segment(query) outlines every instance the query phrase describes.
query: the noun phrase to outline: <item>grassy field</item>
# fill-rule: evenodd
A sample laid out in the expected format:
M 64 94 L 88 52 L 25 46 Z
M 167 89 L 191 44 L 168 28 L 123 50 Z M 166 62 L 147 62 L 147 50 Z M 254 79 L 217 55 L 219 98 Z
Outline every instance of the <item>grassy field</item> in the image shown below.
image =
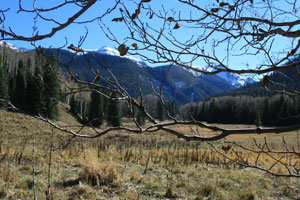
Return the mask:
M 76 138 L 67 145 L 68 141 L 60 140 L 58 136 L 66 138 L 66 134 L 54 129 L 47 124 L 27 115 L 0 110 L 0 199 L 33 199 L 35 195 L 37 199 L 67 199 L 71 200 L 78 199 L 300 199 L 300 180 L 293 178 L 278 178 L 257 170 L 241 167 L 225 159 L 214 152 L 207 144 L 200 142 L 187 142 L 163 133 L 136 135 L 129 134 L 125 132 L 115 132 L 99 138 L 90 140 Z M 263 135 L 233 136 L 228 139 L 253 147 L 252 138 L 256 137 L 257 141 L 263 143 L 265 136 L 267 136 L 271 148 L 282 149 L 282 135 L 269 134 Z M 61 114 L 58 123 L 62 126 L 70 124 L 79 125 L 73 117 L 68 114 L 66 107 L 61 106 L 60 110 Z M 299 140 L 297 133 L 285 133 L 284 137 L 290 147 L 298 148 Z M 226 154 L 234 159 L 236 152 L 248 157 L 249 162 L 254 162 L 255 156 L 237 149 L 235 151 L 231 150 Z M 271 163 L 262 155 L 261 162 L 267 166 Z M 225 141 L 219 141 L 213 144 L 220 149 Z M 300 162 L 300 157 L 295 157 L 291 162 Z M 205 130 L 198 130 L 207 134 L 214 134 Z M 273 170 L 280 172 L 284 170 L 279 167 Z M 189 128 L 176 127 L 187 132 Z M 226 125 L 232 127 L 243 125 Z M 88 127 L 85 131 L 89 132 Z

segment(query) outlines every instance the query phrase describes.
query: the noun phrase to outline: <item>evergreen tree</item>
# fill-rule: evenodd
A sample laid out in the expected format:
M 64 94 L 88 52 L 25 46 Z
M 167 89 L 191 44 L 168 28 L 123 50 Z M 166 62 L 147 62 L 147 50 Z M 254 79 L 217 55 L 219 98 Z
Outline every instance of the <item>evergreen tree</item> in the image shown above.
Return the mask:
M 9 94 L 10 100 L 13 104 L 14 102 L 16 87 L 16 80 L 15 76 L 11 76 L 13 75 L 9 76 Z
M 280 98 L 273 98 L 272 102 L 270 103 L 269 118 L 270 123 L 269 125 L 275 126 L 279 124 L 280 124 L 280 119 L 281 121 L 280 116 L 281 108 L 283 104 L 284 100 L 283 96 L 278 97 Z
M 115 127 L 121 126 L 122 125 L 122 121 L 121 119 L 122 115 L 119 101 L 117 100 L 109 100 L 108 103 L 108 104 L 107 123 L 112 126 Z M 117 94 L 113 93 L 112 92 L 111 98 L 113 99 L 117 98 Z
M 260 111 L 261 110 L 257 109 L 255 119 L 255 125 L 260 126 L 262 125 L 262 123 Z
M 84 101 L 83 101 L 81 105 L 81 115 L 84 123 L 86 120 L 86 119 L 88 116 L 89 105 L 88 102 Z
M 141 112 L 142 111 L 138 111 L 137 118 L 137 123 L 141 126 L 145 125 L 145 118 Z
M 1 55 L 0 57 L 0 98 L 4 100 L 8 100 L 9 99 L 8 84 L 6 68 L 3 64 Z M 6 106 L 6 104 L 5 103 L 0 101 L 0 107 Z
M 88 120 L 90 121 L 91 125 L 98 127 L 98 126 L 102 125 L 104 116 L 103 107 L 103 96 L 100 95 L 97 91 L 93 90 L 91 93 L 91 100 L 89 105 Z
M 158 100 L 156 108 L 157 114 L 157 119 L 161 121 L 162 121 L 166 120 L 167 116 L 166 110 L 164 106 L 160 100 Z
M 32 68 L 31 64 L 31 60 L 29 57 L 27 60 L 26 67 L 26 71 L 29 72 L 31 71 L 31 66 Z
M 45 109 L 45 106 L 43 96 L 44 89 L 43 84 L 42 75 L 39 68 L 37 67 L 35 70 L 34 75 L 29 75 L 27 79 L 27 111 L 35 115 L 40 114 L 42 114 Z
M 75 116 L 77 116 L 80 112 L 80 106 L 79 101 L 76 100 L 74 95 L 72 95 L 70 99 L 70 112 Z
M 220 113 L 222 116 L 219 122 L 224 123 L 234 123 L 235 119 L 234 121 L 234 112 L 235 114 L 234 106 L 235 108 L 234 103 L 234 101 L 228 100 L 225 104 L 221 112 Z
M 26 74 L 22 59 L 18 63 L 18 67 L 16 79 L 16 85 L 13 100 L 12 100 L 14 105 L 18 108 L 23 110 L 26 109 L 26 82 L 27 84 L 26 78 Z
M 174 100 L 169 104 L 168 105 L 168 109 L 171 116 L 176 117 L 177 112 L 177 108 Z
M 207 122 L 211 123 L 215 123 L 218 122 L 218 110 L 215 99 L 214 99 L 210 102 L 207 115 Z
M 269 97 L 266 97 L 263 108 L 262 115 L 262 124 L 266 125 L 270 125 L 270 104 Z
M 290 100 L 286 98 L 283 98 L 283 102 L 281 108 L 279 116 L 280 116 L 280 120 L 278 125 L 280 126 L 284 126 L 291 125 L 291 118 L 292 106 Z
M 58 107 L 57 107 L 60 90 L 60 85 L 58 79 L 58 68 L 56 64 L 56 60 L 54 55 L 51 51 L 51 54 L 49 58 L 47 63 L 43 66 L 44 70 L 43 78 L 44 84 L 44 96 L 45 108 L 44 115 L 47 117 L 51 119 L 55 119 L 57 117 L 58 113 Z
M 197 120 L 201 121 L 205 121 L 206 119 L 206 115 L 205 110 L 206 112 L 206 108 L 205 104 L 207 103 L 203 102 L 202 105 L 201 109 L 198 113 Z

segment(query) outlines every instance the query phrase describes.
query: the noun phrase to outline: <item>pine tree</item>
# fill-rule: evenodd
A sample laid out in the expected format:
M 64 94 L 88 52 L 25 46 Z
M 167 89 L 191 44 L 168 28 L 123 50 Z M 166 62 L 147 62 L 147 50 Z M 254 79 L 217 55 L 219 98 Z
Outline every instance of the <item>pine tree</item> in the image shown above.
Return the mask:
M 98 126 L 102 125 L 104 117 L 103 106 L 103 96 L 102 96 L 95 90 L 94 89 L 91 93 L 91 100 L 89 106 L 89 111 L 87 117 L 91 125 L 94 126 L 98 127 Z
M 167 116 L 166 110 L 164 106 L 160 100 L 158 100 L 156 108 L 157 114 L 157 119 L 160 121 L 162 121 L 166 120 Z
M 256 111 L 255 121 L 255 125 L 260 126 L 262 125 L 262 123 L 260 111 L 258 108 Z
M 26 71 L 29 72 L 31 71 L 31 66 L 32 68 L 31 64 L 31 60 L 29 57 L 27 60 L 26 67 Z
M 177 108 L 175 102 L 176 101 L 172 101 L 168 106 L 168 110 L 171 116 L 176 117 L 177 112 Z
M 45 109 L 45 105 L 43 99 L 44 86 L 43 85 L 42 75 L 39 68 L 37 67 L 35 70 L 34 75 L 29 75 L 27 79 L 27 111 L 35 115 L 40 114 L 42 114 Z
M 70 99 L 70 112 L 75 116 L 77 116 L 80 112 L 80 108 L 79 101 L 76 100 L 74 95 L 72 95 Z
M 55 119 L 58 115 L 58 106 L 57 108 L 60 89 L 60 85 L 58 79 L 58 68 L 56 64 L 56 60 L 54 55 L 51 51 L 51 54 L 49 58 L 47 63 L 43 66 L 44 70 L 45 70 L 43 75 L 44 87 L 44 95 L 45 108 L 44 115 L 49 118 L 51 119 Z
M 88 116 L 89 105 L 88 102 L 84 101 L 83 101 L 81 105 L 82 105 L 81 111 L 81 115 L 83 120 L 83 122 L 85 122 Z
M 263 108 L 262 117 L 262 124 L 265 125 L 270 125 L 270 106 L 269 97 L 266 97 Z
M 27 84 L 26 78 L 26 74 L 22 59 L 18 63 L 18 67 L 16 79 L 16 85 L 13 99 L 13 103 L 17 108 L 22 109 L 26 109 L 26 82 Z
M 270 111 L 269 109 L 270 115 L 269 114 L 270 119 L 270 123 L 269 125 L 275 126 L 279 125 L 281 120 L 280 118 L 280 114 L 281 110 L 284 100 L 283 96 L 278 97 L 280 98 L 273 98 L 273 100 L 270 104 Z
M 122 119 L 121 121 L 122 112 L 121 114 L 120 104 L 118 100 L 109 100 L 108 105 L 107 122 L 110 125 L 114 127 L 117 127 L 122 125 Z M 113 93 L 112 92 L 111 98 L 113 99 L 117 98 L 117 94 Z
M 199 111 L 197 116 L 197 120 L 201 121 L 205 121 L 206 120 L 205 115 L 205 108 L 206 110 L 205 106 L 205 102 L 202 102 L 202 106 L 200 111 Z
M 291 117 L 292 107 L 291 103 L 287 97 L 286 98 L 282 98 L 284 99 L 283 102 L 280 112 L 279 117 L 280 115 L 280 120 L 278 125 L 281 126 L 291 125 Z
M 0 99 L 7 100 L 9 99 L 8 84 L 6 68 L 3 64 L 1 55 L 0 58 Z M 0 107 L 4 107 L 7 105 L 4 102 L 0 101 Z
M 209 106 L 207 116 L 207 122 L 214 123 L 218 122 L 219 116 L 218 117 L 219 112 L 218 111 L 218 107 L 217 107 L 215 99 L 213 99 L 209 104 Z
M 142 111 L 138 111 L 137 118 L 137 123 L 141 126 L 145 125 L 145 118 L 141 112 Z
M 9 77 L 9 82 L 8 80 L 9 84 L 8 82 L 9 86 L 9 97 L 11 102 L 14 103 L 15 94 L 16 88 L 16 77 L 12 75 L 10 76 Z

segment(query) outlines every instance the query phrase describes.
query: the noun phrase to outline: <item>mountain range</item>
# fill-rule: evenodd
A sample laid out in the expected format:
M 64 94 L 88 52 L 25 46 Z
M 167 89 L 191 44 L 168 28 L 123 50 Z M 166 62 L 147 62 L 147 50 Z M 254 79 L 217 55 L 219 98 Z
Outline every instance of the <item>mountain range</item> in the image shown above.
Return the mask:
M 153 67 L 148 66 L 145 62 L 132 56 L 120 56 L 118 51 L 112 48 L 104 46 L 98 49 L 92 50 L 85 50 L 85 55 L 79 54 L 75 56 L 71 65 L 70 68 L 80 78 L 87 81 L 93 81 L 95 77 L 89 68 L 89 64 L 94 68 L 99 70 L 100 74 L 109 79 L 114 80 L 105 69 L 106 66 L 116 77 L 124 88 L 132 95 L 136 98 L 140 93 L 140 89 L 142 89 L 144 95 L 149 94 L 153 94 L 153 87 L 158 93 L 159 91 L 166 72 L 168 71 L 169 65 Z M 170 70 L 163 86 L 163 95 L 171 101 L 174 100 L 179 104 L 184 104 L 190 102 L 195 102 L 203 100 L 220 93 L 238 88 L 248 83 L 252 83 L 253 80 L 242 77 L 242 76 L 229 73 L 220 73 L 217 75 L 205 75 L 197 76 L 192 72 L 178 66 L 172 66 L 171 70 Z M 68 50 L 60 50 L 60 60 L 65 63 L 71 60 L 74 55 L 74 53 Z M 0 45 L 5 45 L 17 52 L 23 52 L 30 51 L 23 48 L 18 48 L 11 44 L 7 43 L 1 42 Z M 50 53 L 50 51 L 56 51 L 56 49 L 46 49 L 46 53 Z M 63 66 L 61 71 L 66 72 Z
M 100 50 L 94 51 L 89 51 L 84 55 L 76 55 L 70 67 L 71 70 L 78 75 L 78 77 L 87 81 L 92 81 L 95 77 L 89 69 L 87 60 L 89 60 L 90 65 L 98 69 L 101 75 L 112 79 L 109 74 L 101 64 L 107 67 L 117 78 L 122 86 L 126 88 L 130 94 L 136 97 L 140 94 L 140 90 L 141 88 L 144 94 L 153 94 L 153 87 L 158 93 L 162 83 L 170 65 L 166 65 L 155 67 L 151 67 L 142 61 L 129 56 L 123 57 L 117 55 L 108 48 L 101 48 Z M 170 101 L 174 100 L 179 104 L 184 104 L 192 101 L 193 102 L 204 100 L 213 95 L 226 91 L 235 89 L 236 87 L 224 79 L 216 75 L 207 75 L 195 76 L 190 72 L 178 66 L 172 66 L 164 83 L 163 88 L 164 97 L 168 98 Z M 60 59 L 66 63 L 72 59 L 73 53 L 68 51 L 60 50 Z
M 255 80 L 249 77 L 247 77 L 240 75 L 227 72 L 223 72 L 216 74 L 216 75 L 225 80 L 235 87 L 238 88 L 239 88 L 246 85 L 246 84 L 250 84 L 255 82 Z M 114 56 L 120 56 L 119 52 L 115 49 L 105 46 L 102 47 L 98 49 L 88 49 L 84 51 L 86 52 L 90 52 L 104 54 Z M 143 60 L 135 58 L 136 57 L 130 56 L 123 56 L 123 58 L 127 58 L 135 62 L 141 66 L 148 66 Z M 209 69 L 207 66 L 201 67 L 203 66 L 192 66 L 197 69 L 208 70 L 208 71 L 213 69 Z M 200 74 L 191 70 L 187 70 L 189 71 L 196 76 L 199 76 Z

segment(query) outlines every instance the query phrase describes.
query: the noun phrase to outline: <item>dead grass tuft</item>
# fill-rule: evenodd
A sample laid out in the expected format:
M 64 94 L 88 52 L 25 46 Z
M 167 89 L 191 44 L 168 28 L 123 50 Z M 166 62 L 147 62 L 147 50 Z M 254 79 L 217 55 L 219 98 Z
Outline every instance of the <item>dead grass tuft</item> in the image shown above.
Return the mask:
M 92 185 L 93 186 L 97 186 L 104 185 L 114 187 L 120 187 L 122 182 L 119 173 L 118 167 L 112 162 L 108 162 L 108 163 L 99 161 L 95 152 L 91 151 L 89 151 L 86 157 L 85 162 L 83 169 L 80 174 L 80 180 Z

